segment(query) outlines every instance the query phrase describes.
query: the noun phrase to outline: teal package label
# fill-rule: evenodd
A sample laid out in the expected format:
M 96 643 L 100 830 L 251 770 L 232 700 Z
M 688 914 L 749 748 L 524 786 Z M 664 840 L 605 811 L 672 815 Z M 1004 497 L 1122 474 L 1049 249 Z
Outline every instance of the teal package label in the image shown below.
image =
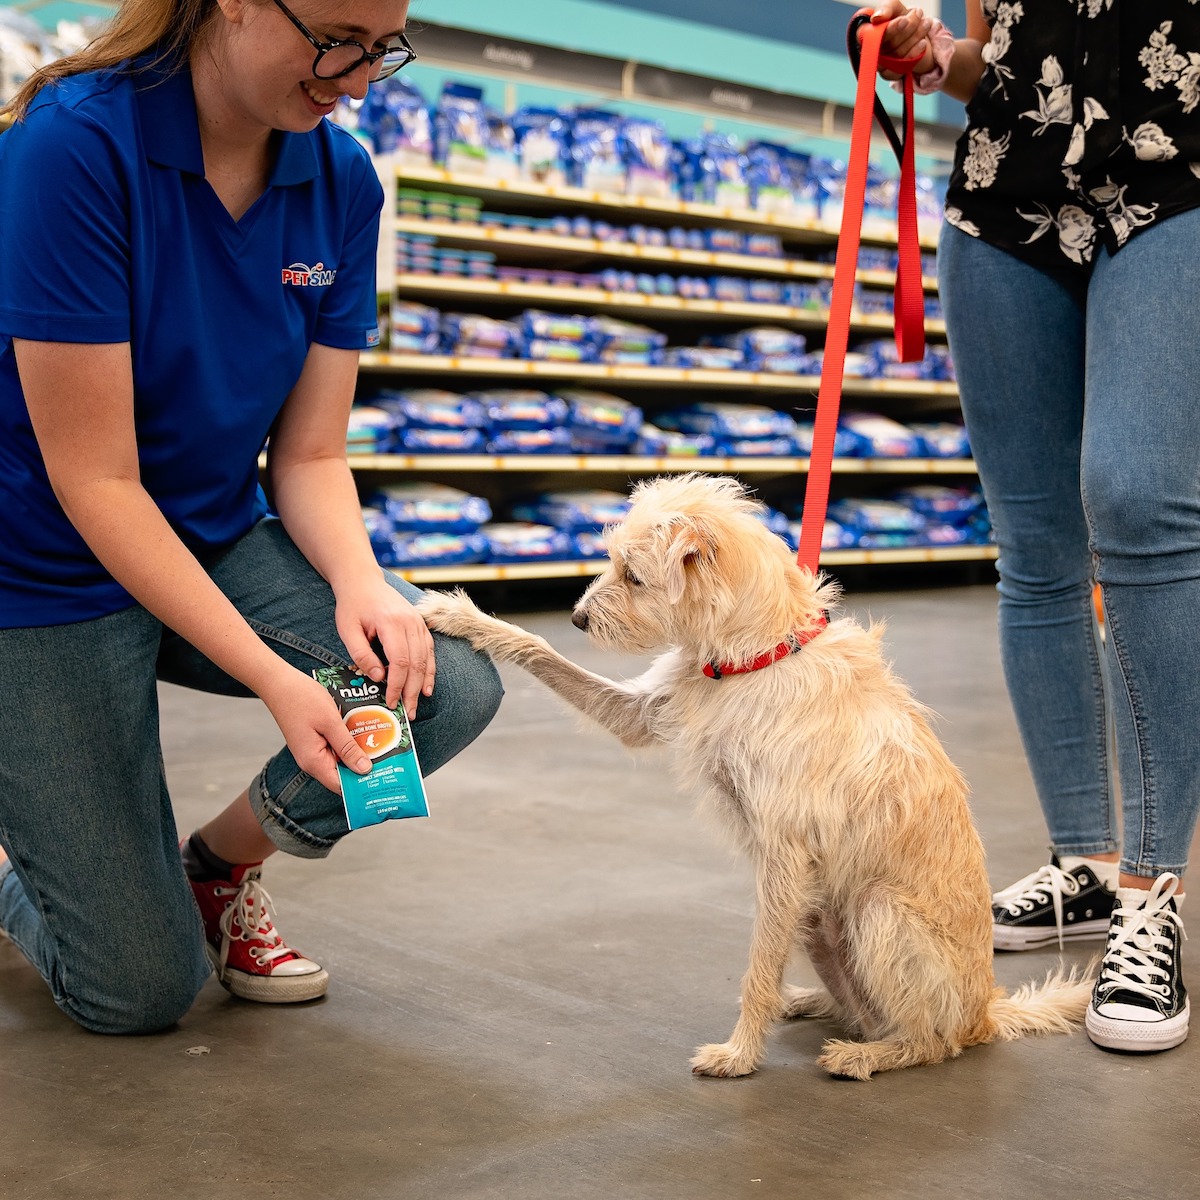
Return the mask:
M 395 819 L 429 816 L 429 810 L 410 725 L 402 707 L 390 708 L 386 705 L 384 686 L 349 668 L 325 668 L 313 670 L 313 677 L 331 693 L 349 732 L 372 763 L 370 774 L 360 775 L 338 762 L 338 771 L 348 826 L 353 830 Z

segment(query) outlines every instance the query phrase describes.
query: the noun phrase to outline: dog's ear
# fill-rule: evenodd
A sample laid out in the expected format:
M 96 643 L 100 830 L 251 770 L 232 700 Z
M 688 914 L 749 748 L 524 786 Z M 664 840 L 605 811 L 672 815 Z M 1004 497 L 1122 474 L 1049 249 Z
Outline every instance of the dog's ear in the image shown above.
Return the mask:
M 669 603 L 677 605 L 683 594 L 688 570 L 714 562 L 717 548 L 717 541 L 714 533 L 700 520 L 692 516 L 678 516 L 670 519 L 662 526 L 662 535 L 665 546 L 664 560 L 666 567 L 666 592 Z

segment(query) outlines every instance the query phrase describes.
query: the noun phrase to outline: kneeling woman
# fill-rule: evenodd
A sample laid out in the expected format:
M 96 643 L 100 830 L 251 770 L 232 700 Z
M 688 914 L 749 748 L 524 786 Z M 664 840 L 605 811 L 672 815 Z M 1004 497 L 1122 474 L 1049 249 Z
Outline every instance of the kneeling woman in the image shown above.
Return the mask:
M 16 122 L 0 141 L 0 512 L 0 927 L 44 976 L 58 1005 L 85 1028 L 114 1034 L 168 1027 L 189 1008 L 214 963 L 231 992 L 276 1003 L 323 994 L 326 972 L 282 941 L 259 881 L 262 860 L 277 849 L 319 859 L 347 832 L 335 767 L 369 768 L 312 669 L 349 665 L 383 683 L 389 704 L 405 703 L 426 773 L 473 741 L 495 713 L 502 691 L 491 664 L 456 640 L 432 637 L 410 603 L 418 592 L 379 570 L 368 544 L 344 447 L 359 351 L 376 343 L 375 264 L 382 190 L 363 148 L 325 119 L 339 96 L 363 97 L 370 81 L 396 71 L 414 56 L 403 34 L 408 0 L 265 0 L 128 0 L 105 34 L 85 51 L 33 76 L 11 107 Z M 159 744 L 156 678 L 218 693 L 261 697 L 287 741 L 239 798 L 178 848 Z M 258 486 L 258 456 L 267 440 L 272 516 Z

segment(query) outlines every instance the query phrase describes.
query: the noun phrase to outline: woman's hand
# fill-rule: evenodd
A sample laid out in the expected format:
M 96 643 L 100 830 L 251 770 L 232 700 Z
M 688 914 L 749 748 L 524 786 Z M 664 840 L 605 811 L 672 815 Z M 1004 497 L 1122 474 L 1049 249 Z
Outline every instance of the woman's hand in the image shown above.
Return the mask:
M 871 19 L 872 24 L 887 23 L 880 51 L 890 57 L 906 59 L 920 56 L 920 60 L 914 68 L 913 74 L 922 74 L 932 69 L 934 64 L 930 34 L 934 21 L 917 8 L 909 9 L 899 0 L 886 0 L 875 7 Z M 882 75 L 887 79 L 902 78 L 895 73 L 884 71 Z
M 327 690 L 314 679 L 280 659 L 279 668 L 259 690 L 259 694 L 277 723 L 298 766 L 335 794 L 341 791 L 336 767 L 339 760 L 355 772 L 366 775 L 372 765 L 343 722 L 336 703 Z
M 338 631 L 357 669 L 376 682 L 387 679 L 386 704 L 394 709 L 401 698 L 410 721 L 415 717 L 419 697 L 432 695 L 435 675 L 434 645 L 432 636 L 417 610 L 378 573 L 373 575 L 351 590 L 343 587 L 337 595 L 335 619 Z

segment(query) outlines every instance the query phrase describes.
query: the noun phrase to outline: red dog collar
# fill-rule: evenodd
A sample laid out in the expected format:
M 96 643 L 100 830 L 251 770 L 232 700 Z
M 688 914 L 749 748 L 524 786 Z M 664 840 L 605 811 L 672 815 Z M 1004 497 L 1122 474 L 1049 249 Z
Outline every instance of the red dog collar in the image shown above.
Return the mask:
M 797 651 L 820 633 L 828 625 L 828 615 L 822 611 L 819 623 L 812 628 L 800 634 L 794 634 L 786 641 L 742 666 L 728 664 L 706 663 L 703 668 L 703 673 L 706 677 L 720 681 L 724 676 L 751 672 L 767 667 Z

